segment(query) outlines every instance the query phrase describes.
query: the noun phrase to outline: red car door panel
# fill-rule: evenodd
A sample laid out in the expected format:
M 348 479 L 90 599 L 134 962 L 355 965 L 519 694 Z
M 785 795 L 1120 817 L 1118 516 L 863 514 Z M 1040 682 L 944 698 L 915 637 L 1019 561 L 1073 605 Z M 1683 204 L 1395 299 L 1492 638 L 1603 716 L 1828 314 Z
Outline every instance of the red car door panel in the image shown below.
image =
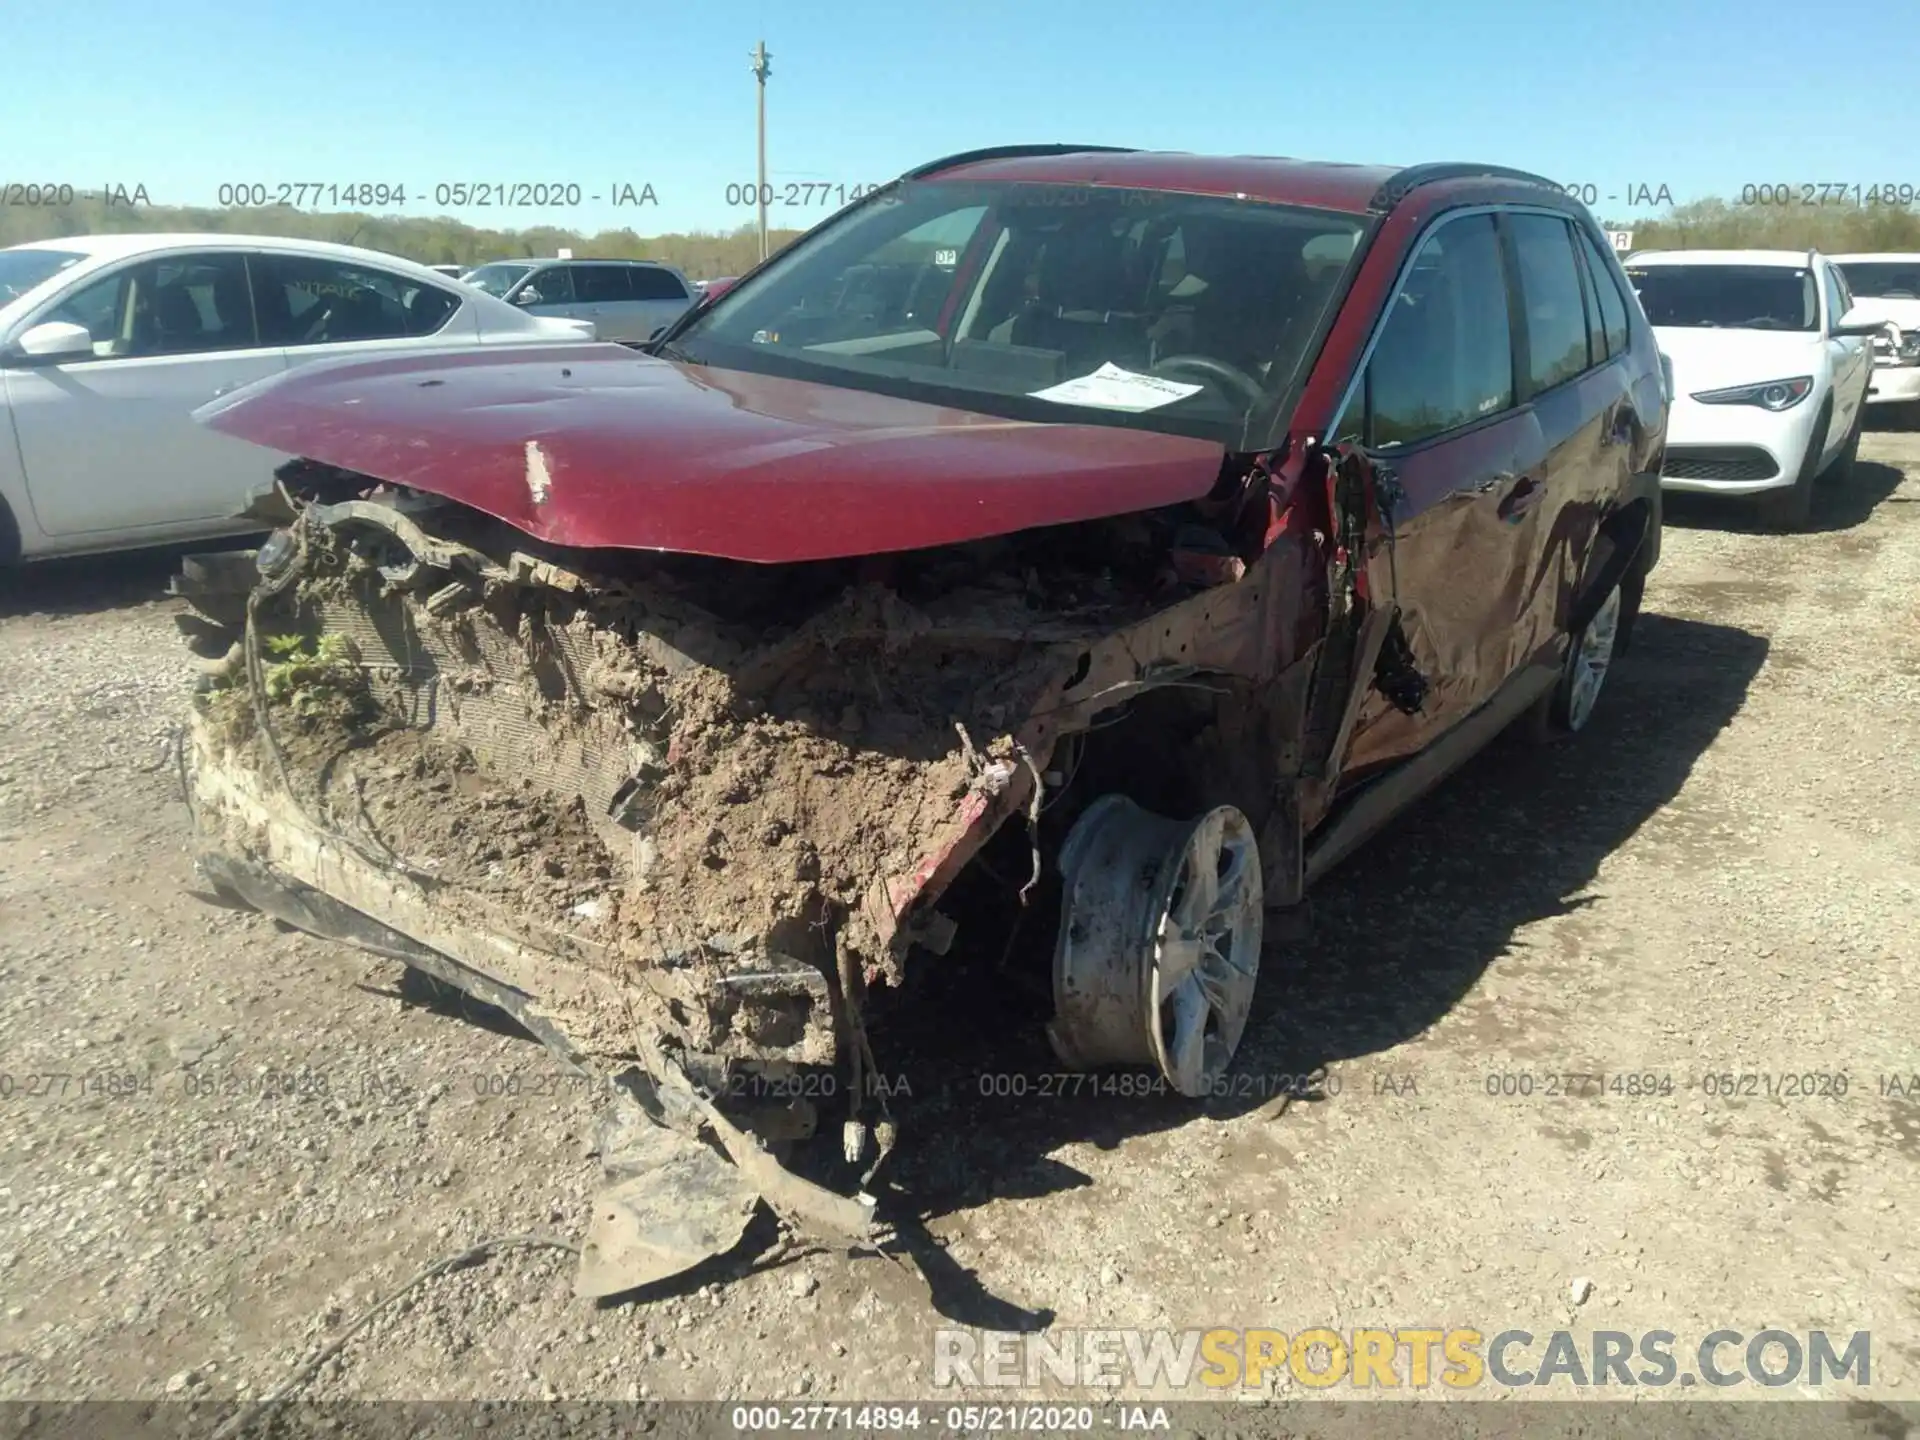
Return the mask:
M 1531 580 L 1516 533 L 1538 525 L 1545 446 L 1533 411 L 1519 408 L 1465 432 L 1457 432 L 1397 456 L 1380 455 L 1404 491 L 1391 550 L 1381 541 L 1369 558 L 1369 579 L 1377 597 L 1395 596 L 1415 662 L 1430 684 L 1422 712 L 1407 716 L 1370 687 L 1363 702 L 1344 767 L 1349 779 L 1414 753 L 1490 698 L 1513 670 L 1511 623 Z

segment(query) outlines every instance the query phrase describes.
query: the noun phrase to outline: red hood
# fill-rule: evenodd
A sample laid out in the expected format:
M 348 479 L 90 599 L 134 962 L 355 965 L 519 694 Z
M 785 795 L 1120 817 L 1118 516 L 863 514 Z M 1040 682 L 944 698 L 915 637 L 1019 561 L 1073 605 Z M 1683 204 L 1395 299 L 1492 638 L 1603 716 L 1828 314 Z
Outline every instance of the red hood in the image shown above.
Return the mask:
M 1124 428 L 1014 421 L 841 387 L 670 363 L 611 344 L 494 348 L 310 364 L 236 392 L 195 413 L 212 428 L 268 447 L 461 501 L 549 542 L 572 546 L 662 549 L 762 562 L 793 562 L 927 547 L 1157 507 L 1202 497 L 1218 477 L 1225 450 L 1217 443 Z

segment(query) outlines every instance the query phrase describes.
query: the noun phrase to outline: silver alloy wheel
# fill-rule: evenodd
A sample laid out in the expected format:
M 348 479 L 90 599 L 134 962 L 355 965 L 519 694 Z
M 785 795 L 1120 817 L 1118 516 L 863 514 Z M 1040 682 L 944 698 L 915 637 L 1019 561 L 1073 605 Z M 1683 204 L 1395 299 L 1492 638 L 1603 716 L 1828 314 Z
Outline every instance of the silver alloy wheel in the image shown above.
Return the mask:
M 1257 981 L 1264 909 L 1261 868 L 1253 828 L 1239 809 L 1223 805 L 1192 821 L 1173 821 L 1146 811 L 1121 794 L 1110 794 L 1088 806 L 1061 849 L 1060 865 L 1066 882 L 1054 971 L 1056 1015 L 1048 1033 L 1062 1061 L 1079 1069 L 1111 1064 L 1155 1064 L 1176 1092 L 1204 1096 L 1227 1067 L 1244 1031 Z
M 1591 716 L 1609 669 L 1618 633 L 1622 601 L 1620 587 L 1615 585 L 1575 641 L 1568 656 L 1566 718 L 1567 729 L 1576 732 L 1584 728 Z
M 1207 813 L 1188 833 L 1177 862 L 1182 872 L 1163 917 L 1156 940 L 1150 1001 L 1156 1021 L 1149 1030 L 1162 1073 L 1181 1094 L 1198 1095 L 1225 1070 L 1244 1030 L 1257 980 L 1264 901 L 1257 848 L 1249 823 L 1237 809 L 1223 807 Z

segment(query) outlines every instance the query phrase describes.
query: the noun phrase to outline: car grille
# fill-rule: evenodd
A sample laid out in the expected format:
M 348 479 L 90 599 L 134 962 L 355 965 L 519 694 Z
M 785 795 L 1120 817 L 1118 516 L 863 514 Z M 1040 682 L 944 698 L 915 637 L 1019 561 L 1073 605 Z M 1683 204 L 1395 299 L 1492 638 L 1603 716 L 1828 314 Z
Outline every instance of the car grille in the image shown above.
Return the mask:
M 1779 473 L 1777 464 L 1769 453 L 1758 447 L 1669 447 L 1661 473 L 1668 478 L 1710 481 L 1749 481 L 1773 478 Z

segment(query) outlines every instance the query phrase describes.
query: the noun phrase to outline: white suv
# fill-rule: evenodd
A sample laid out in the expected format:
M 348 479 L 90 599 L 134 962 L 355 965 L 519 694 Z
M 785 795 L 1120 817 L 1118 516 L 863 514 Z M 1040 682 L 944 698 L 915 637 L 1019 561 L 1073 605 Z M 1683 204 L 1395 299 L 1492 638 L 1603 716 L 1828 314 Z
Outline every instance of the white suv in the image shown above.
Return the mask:
M 1751 250 L 1642 252 L 1629 257 L 1624 267 L 1673 372 L 1674 401 L 1670 412 L 1663 489 L 1757 497 L 1766 521 L 1782 529 L 1806 523 L 1816 480 L 1846 474 L 1858 447 L 1872 365 L 1868 340 L 1884 323 L 1853 310 L 1843 273 L 1818 252 Z
M 1830 261 L 1841 270 L 1860 316 L 1889 322 L 1888 330 L 1873 339 L 1874 371 L 1868 394 L 1868 405 L 1920 402 L 1920 253 L 1867 253 L 1832 256 Z
M 592 322 L 600 339 L 639 345 L 681 315 L 698 298 L 687 279 L 671 266 L 649 261 L 553 259 L 532 259 L 489 263 L 464 274 L 463 281 L 536 315 L 582 319 Z

